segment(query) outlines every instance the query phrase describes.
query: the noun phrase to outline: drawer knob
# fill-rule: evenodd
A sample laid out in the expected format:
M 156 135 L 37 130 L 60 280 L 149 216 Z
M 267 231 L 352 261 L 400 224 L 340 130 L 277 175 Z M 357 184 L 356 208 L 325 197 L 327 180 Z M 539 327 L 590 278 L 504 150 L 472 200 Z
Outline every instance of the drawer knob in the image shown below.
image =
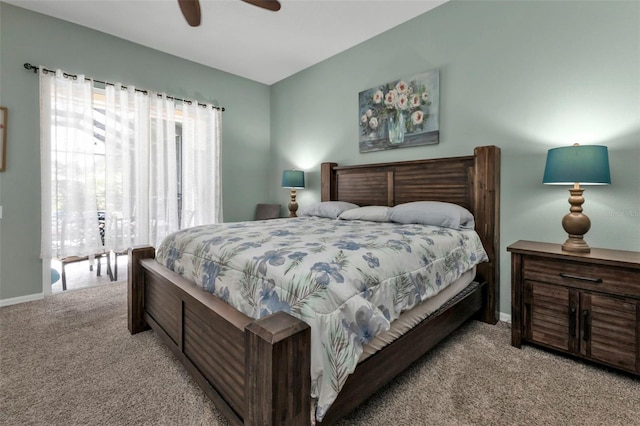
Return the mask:
M 562 273 L 558 274 L 563 278 L 577 279 L 578 280 L 587 281 L 595 283 L 601 283 L 604 281 L 600 278 L 586 277 L 577 275 L 564 273 Z

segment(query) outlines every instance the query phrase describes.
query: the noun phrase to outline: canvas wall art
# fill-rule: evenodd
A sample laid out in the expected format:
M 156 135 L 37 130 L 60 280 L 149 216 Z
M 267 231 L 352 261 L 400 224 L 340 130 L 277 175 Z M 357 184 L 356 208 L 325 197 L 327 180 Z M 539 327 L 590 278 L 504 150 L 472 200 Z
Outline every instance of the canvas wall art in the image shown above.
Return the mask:
M 431 70 L 412 77 L 391 82 L 368 89 L 359 93 L 359 146 L 360 152 L 368 152 L 439 143 L 439 70 Z

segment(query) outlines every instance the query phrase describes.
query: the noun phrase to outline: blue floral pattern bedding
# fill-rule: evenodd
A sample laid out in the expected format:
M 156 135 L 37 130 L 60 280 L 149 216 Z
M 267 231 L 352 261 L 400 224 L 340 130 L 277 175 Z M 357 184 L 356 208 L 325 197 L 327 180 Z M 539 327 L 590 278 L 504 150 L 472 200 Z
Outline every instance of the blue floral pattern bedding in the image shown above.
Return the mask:
M 473 230 L 456 230 L 434 226 L 338 220 L 313 217 L 301 217 L 289 219 L 232 223 L 200 226 L 179 231 L 167 237 L 157 249 L 156 258 L 158 262 L 189 279 L 250 317 L 257 319 L 278 311 L 285 311 L 311 325 L 311 362 L 312 396 L 317 400 L 316 419 L 321 420 L 349 375 L 355 369 L 363 347 L 375 336 L 389 328 L 389 324 L 403 312 L 436 294 L 475 265 L 488 259 L 478 236 Z

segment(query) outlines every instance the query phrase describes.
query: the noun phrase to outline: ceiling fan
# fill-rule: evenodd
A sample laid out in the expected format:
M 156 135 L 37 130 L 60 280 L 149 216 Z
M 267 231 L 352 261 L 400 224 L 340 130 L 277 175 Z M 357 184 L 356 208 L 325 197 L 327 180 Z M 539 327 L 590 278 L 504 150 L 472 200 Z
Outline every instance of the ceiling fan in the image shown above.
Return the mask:
M 201 22 L 201 13 L 199 0 L 178 0 L 181 11 L 189 25 L 193 27 L 199 26 Z M 279 0 L 240 0 L 245 2 L 274 12 L 280 10 L 281 6 Z

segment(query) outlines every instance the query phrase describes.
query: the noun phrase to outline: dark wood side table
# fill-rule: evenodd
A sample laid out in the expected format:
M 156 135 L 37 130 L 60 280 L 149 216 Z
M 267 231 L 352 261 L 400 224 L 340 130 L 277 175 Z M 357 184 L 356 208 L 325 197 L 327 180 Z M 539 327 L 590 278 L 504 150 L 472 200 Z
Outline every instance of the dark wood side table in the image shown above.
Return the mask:
M 553 349 L 580 358 L 596 362 L 640 376 L 640 252 L 591 248 L 591 253 L 571 253 L 562 251 L 560 244 L 525 241 L 519 241 L 506 248 L 511 254 L 512 282 L 512 345 L 519 348 L 525 342 Z

